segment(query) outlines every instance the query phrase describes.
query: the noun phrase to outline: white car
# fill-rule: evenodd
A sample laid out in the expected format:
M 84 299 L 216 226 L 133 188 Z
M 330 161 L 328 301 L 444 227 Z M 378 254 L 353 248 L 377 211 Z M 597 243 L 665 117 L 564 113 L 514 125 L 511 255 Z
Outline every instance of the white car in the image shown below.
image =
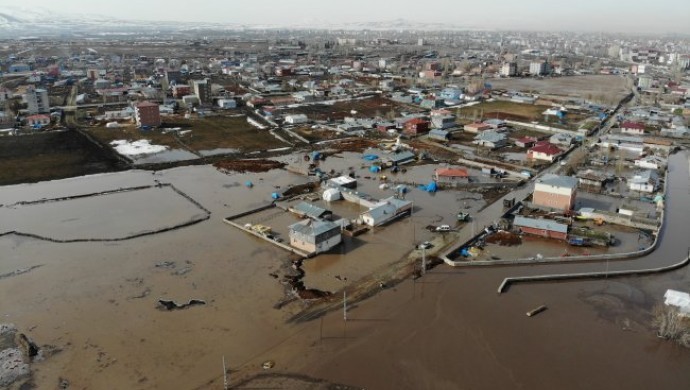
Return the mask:
M 433 247 L 433 243 L 432 245 L 429 241 L 425 241 L 417 246 L 417 249 L 428 249 Z
M 441 225 L 436 228 L 437 233 L 438 232 L 447 232 L 451 231 L 451 227 L 448 225 Z

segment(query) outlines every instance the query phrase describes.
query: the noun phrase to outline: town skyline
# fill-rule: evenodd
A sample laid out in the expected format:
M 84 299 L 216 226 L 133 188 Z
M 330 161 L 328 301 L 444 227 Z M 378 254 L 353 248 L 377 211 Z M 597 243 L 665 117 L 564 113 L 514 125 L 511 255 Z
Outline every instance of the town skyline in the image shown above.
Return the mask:
M 207 23 L 235 25 L 256 25 L 270 27 L 303 28 L 311 26 L 315 28 L 339 28 L 348 23 L 377 23 L 398 21 L 393 26 L 404 30 L 406 22 L 438 24 L 440 30 L 451 26 L 457 29 L 546 31 L 570 31 L 620 33 L 671 33 L 690 34 L 690 27 L 683 19 L 690 14 L 690 3 L 677 0 L 660 0 L 651 7 L 624 7 L 612 0 L 568 2 L 562 1 L 531 1 L 516 7 L 513 3 L 503 0 L 484 1 L 480 6 L 473 2 L 442 0 L 434 3 L 434 7 L 422 7 L 417 1 L 403 0 L 393 2 L 367 2 L 363 0 L 351 0 L 344 5 L 310 0 L 297 0 L 287 3 L 270 0 L 263 2 L 260 8 L 253 4 L 237 3 L 233 4 L 212 0 L 186 8 L 171 7 L 165 2 L 158 0 L 143 2 L 125 0 L 115 3 L 100 3 L 96 6 L 84 0 L 71 0 L 57 4 L 48 0 L 26 0 L 19 7 L 13 2 L 0 0 L 0 28 L 4 19 L 8 21 L 35 13 L 47 15 L 51 14 L 88 17 L 92 15 L 107 16 L 123 20 L 169 22 Z

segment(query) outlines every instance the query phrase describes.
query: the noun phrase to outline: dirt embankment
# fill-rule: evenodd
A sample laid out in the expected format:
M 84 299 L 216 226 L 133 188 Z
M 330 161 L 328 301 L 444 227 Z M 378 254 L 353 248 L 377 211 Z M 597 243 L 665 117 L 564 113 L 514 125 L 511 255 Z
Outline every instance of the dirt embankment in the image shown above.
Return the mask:
M 233 171 L 242 173 L 247 172 L 251 172 L 255 173 L 260 172 L 266 172 L 275 169 L 282 169 L 286 164 L 278 161 L 263 159 L 258 159 L 256 160 L 227 160 L 214 163 L 213 165 L 218 169 L 229 171 Z

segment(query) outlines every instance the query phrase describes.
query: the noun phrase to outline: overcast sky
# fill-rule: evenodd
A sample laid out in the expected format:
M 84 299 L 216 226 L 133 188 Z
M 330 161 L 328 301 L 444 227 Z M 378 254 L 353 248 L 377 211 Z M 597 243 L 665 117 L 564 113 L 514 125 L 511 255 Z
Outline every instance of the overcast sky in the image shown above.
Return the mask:
M 174 21 L 179 20 L 258 24 L 277 24 L 286 25 L 315 20 L 323 22 L 384 21 L 399 18 L 423 22 L 442 22 L 475 28 L 500 29 L 603 31 L 612 32 L 669 32 L 690 33 L 690 0 L 625 1 L 621 0 L 472 0 L 261 0 L 257 1 L 237 0 L 199 0 L 195 1 L 161 0 L 0 0 L 0 13 L 3 6 L 39 7 L 44 10 L 53 10 L 60 13 L 103 14 L 125 19 Z

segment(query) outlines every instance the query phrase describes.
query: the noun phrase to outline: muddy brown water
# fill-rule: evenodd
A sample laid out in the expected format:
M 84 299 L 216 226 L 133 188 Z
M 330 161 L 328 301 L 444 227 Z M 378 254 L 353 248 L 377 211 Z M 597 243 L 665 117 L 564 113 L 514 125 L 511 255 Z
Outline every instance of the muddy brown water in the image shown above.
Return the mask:
M 497 296 L 496 288 L 504 276 L 603 269 L 604 263 L 466 269 L 436 268 L 423 278 L 386 289 L 373 298 L 350 306 L 347 324 L 338 311 L 313 322 L 287 325 L 286 321 L 304 307 L 298 302 L 277 310 L 272 307 L 284 297 L 284 287 L 268 274 L 278 270 L 288 255 L 283 251 L 223 224 L 222 217 L 269 202 L 271 192 L 307 180 L 278 170 L 265 173 L 225 175 L 206 165 L 173 169 L 156 173 L 135 171 L 0 188 L 0 204 L 154 184 L 154 180 L 172 183 L 212 212 L 211 220 L 183 229 L 123 242 L 58 244 L 11 236 L 0 237 L 0 274 L 37 265 L 44 265 L 25 274 L 0 280 L 1 322 L 13 322 L 39 344 L 52 344 L 63 351 L 34 367 L 36 388 L 55 388 L 59 377 L 67 378 L 75 388 L 200 389 L 222 387 L 221 359 L 224 355 L 234 384 L 260 371 L 261 361 L 274 360 L 276 371 L 298 373 L 349 385 L 379 389 L 480 389 L 689 388 L 690 352 L 656 338 L 648 326 L 650 307 L 661 300 L 666 288 L 686 289 L 690 281 L 690 268 L 652 277 L 511 286 L 507 294 Z M 308 285 L 338 289 L 334 275 L 383 267 L 406 252 L 414 228 L 432 220 L 450 221 L 464 199 L 450 192 L 431 195 L 415 190 L 409 195 L 420 208 L 419 223 L 413 218 L 396 223 L 368 237 L 374 244 L 358 248 L 357 256 L 329 254 L 306 266 Z M 665 242 L 650 258 L 607 264 L 612 269 L 623 269 L 628 265 L 671 264 L 687 252 L 688 188 L 688 160 L 684 154 L 672 156 L 668 225 L 662 234 Z M 187 214 L 184 202 L 165 200 L 161 207 L 125 207 L 126 200 L 154 204 L 159 201 L 156 194 L 134 199 L 121 199 L 111 205 L 150 224 L 151 213 Z M 98 224 L 99 232 L 118 231 L 118 219 L 83 209 L 109 207 L 98 202 L 92 205 L 75 203 L 72 207 Z M 163 298 L 180 302 L 202 298 L 208 304 L 174 312 L 156 310 L 156 300 Z M 29 213 L 21 223 L 28 227 L 43 223 L 40 213 Z M 379 197 L 378 181 L 363 181 L 363 190 Z M 550 309 L 532 318 L 525 317 L 525 312 L 545 303 Z M 86 228 L 73 225 L 61 234 L 81 234 Z M 0 208 L 3 227 L 14 210 Z M 164 260 L 176 263 L 173 268 L 155 266 Z M 250 189 L 243 185 L 249 179 L 255 185 Z M 353 163 L 343 160 L 336 168 Z

